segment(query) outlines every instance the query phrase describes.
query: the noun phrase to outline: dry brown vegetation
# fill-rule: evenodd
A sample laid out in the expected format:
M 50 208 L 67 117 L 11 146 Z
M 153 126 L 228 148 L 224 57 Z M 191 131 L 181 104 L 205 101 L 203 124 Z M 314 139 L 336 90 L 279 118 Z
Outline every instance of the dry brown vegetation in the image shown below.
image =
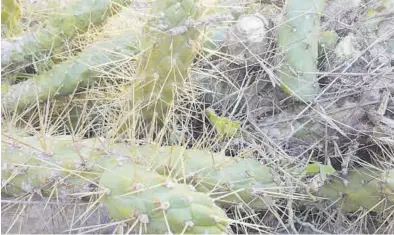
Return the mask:
M 282 234 L 349 233 L 394 233 L 394 175 L 386 176 L 389 186 L 383 198 L 384 209 L 375 210 L 379 205 L 368 208 L 363 205 L 375 196 L 367 189 L 358 191 L 357 184 L 365 179 L 349 182 L 357 186 L 342 194 L 354 194 L 356 210 L 348 211 L 334 201 L 311 197 L 312 190 L 332 184 L 339 187 L 335 180 L 346 182 L 350 173 L 360 168 L 371 169 L 375 172 L 388 172 L 394 168 L 394 0 L 327 0 L 320 21 L 320 32 L 327 32 L 319 37 L 316 82 L 321 89 L 312 102 L 305 102 L 283 91 L 278 74 L 284 62 L 282 46 L 278 42 L 278 29 L 283 23 L 286 0 L 259 1 L 247 0 L 199 1 L 210 10 L 205 18 L 198 21 L 199 43 L 187 76 L 180 82 L 170 84 L 175 101 L 168 104 L 168 110 L 158 104 L 148 121 L 146 107 L 158 101 L 144 93 L 143 104 L 129 104 L 136 99 L 130 89 L 141 76 L 141 59 L 145 54 L 141 46 L 146 38 L 142 32 L 147 20 L 152 18 L 150 12 L 152 1 L 135 1 L 126 6 L 115 4 L 120 10 L 101 25 L 90 24 L 84 32 L 63 40 L 61 47 L 48 51 L 22 65 L 2 66 L 2 109 L 2 148 L 12 138 L 23 140 L 21 136 L 71 136 L 76 142 L 86 139 L 104 139 L 109 143 L 126 143 L 133 146 L 151 144 L 184 146 L 190 149 L 204 149 L 231 157 L 248 155 L 273 169 L 279 187 L 275 203 L 262 210 L 255 210 L 243 202 L 225 209 L 230 222 L 228 233 L 278 233 Z M 68 195 L 67 200 L 55 197 L 44 197 L 35 191 L 14 197 L 4 193 L 7 179 L 2 177 L 1 233 L 128 233 L 130 228 L 124 222 L 111 219 L 106 208 L 101 206 L 97 198 L 80 199 L 80 195 Z M 52 70 L 54 66 L 77 56 L 102 41 L 110 40 L 127 34 L 133 53 L 117 47 L 110 62 L 89 67 L 95 74 L 93 82 L 61 96 L 50 96 L 35 100 L 18 110 L 6 102 L 15 97 L 6 92 L 19 86 L 32 87 L 31 79 Z M 35 30 L 40 24 L 74 0 L 21 0 L 20 34 L 11 37 L 7 31 L 2 31 L 2 54 L 6 50 L 14 38 Z M 307 165 L 315 162 L 334 168 L 336 173 L 327 175 L 325 180 L 320 173 L 308 178 L 301 173 Z M 207 116 L 207 110 L 214 110 L 217 116 L 226 118 L 216 122 Z M 235 124 L 237 131 L 230 134 L 222 132 L 231 130 L 224 123 Z M 174 36 L 183 34 L 176 28 Z

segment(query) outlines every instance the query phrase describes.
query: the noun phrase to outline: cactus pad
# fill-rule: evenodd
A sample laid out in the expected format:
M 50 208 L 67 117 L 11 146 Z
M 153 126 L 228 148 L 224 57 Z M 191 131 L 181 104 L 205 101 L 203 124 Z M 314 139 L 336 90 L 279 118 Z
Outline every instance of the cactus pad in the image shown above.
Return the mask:
M 390 206 L 394 206 L 394 170 L 390 170 L 385 172 L 379 172 L 374 170 L 370 170 L 366 168 L 360 168 L 350 172 L 344 179 L 335 179 L 330 182 L 328 182 L 315 194 L 329 199 L 333 202 L 345 212 L 352 212 L 356 211 L 360 208 L 364 208 L 376 212 L 381 212 Z
M 170 176 L 180 182 L 186 182 L 195 186 L 198 191 L 202 192 L 211 193 L 211 197 L 215 199 L 220 206 L 227 207 L 245 204 L 255 209 L 264 209 L 273 204 L 275 200 L 275 195 L 278 191 L 278 186 L 274 180 L 274 175 L 270 168 L 251 158 L 230 157 L 204 150 L 186 149 L 179 146 L 160 146 L 146 145 L 129 149 L 129 155 L 133 155 L 143 164 L 163 175 Z M 116 149 L 120 150 L 119 145 Z
M 131 110 L 139 107 L 142 109 L 143 117 L 147 122 L 151 122 L 155 116 L 158 123 L 162 123 L 166 117 L 167 113 L 172 106 L 174 101 L 177 87 L 182 87 L 184 82 L 188 76 L 188 71 L 191 64 L 196 53 L 197 40 L 199 36 L 199 31 L 193 25 L 199 18 L 201 14 L 201 10 L 196 0 L 163 0 L 159 1 L 155 1 L 152 7 L 151 13 L 154 17 L 147 22 L 143 30 L 143 35 L 141 39 L 141 50 L 143 51 L 137 71 L 137 81 L 124 89 L 126 93 L 133 99 L 123 106 Z M 125 128 L 132 125 L 132 118 L 123 121 Z
M 32 62 L 32 59 L 41 58 L 41 53 L 46 54 L 51 50 L 57 49 L 63 45 L 64 41 L 69 39 L 74 36 L 79 32 L 85 32 L 91 24 L 98 26 L 105 22 L 110 15 L 116 12 L 120 5 L 127 5 L 131 0 L 117 0 L 113 1 L 109 0 L 77 0 L 72 2 L 55 14 L 49 17 L 47 21 L 37 30 L 34 32 L 26 34 L 14 41 L 10 41 L 11 45 L 6 48 L 2 53 L 2 61 L 1 63 L 3 67 L 12 64 L 23 64 L 25 60 L 28 64 Z
M 316 74 L 317 70 L 318 47 L 320 18 L 321 11 L 323 10 L 325 0 L 314 0 L 306 1 L 288 0 L 285 9 L 285 14 L 283 18 L 283 22 L 278 29 L 278 44 L 282 51 L 283 60 L 278 75 L 283 90 L 290 95 L 293 95 L 297 98 L 307 102 L 311 102 L 319 92 L 319 88 Z
M 2 101 L 3 109 L 7 110 L 22 109 L 39 101 L 43 101 L 52 97 L 68 95 L 72 93 L 79 87 L 85 87 L 91 84 L 100 75 L 105 73 L 109 66 L 113 65 L 114 61 L 120 62 L 128 59 L 134 54 L 136 50 L 133 44 L 133 38 L 128 35 L 123 35 L 117 37 L 108 39 L 90 46 L 84 50 L 77 56 L 55 66 L 50 70 L 44 73 L 37 75 L 31 79 L 8 87 L 6 91 L 2 96 Z

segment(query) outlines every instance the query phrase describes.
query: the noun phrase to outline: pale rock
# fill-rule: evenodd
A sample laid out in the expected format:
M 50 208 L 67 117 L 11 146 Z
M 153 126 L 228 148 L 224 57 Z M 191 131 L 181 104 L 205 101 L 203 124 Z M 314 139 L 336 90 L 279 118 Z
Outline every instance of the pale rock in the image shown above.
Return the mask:
M 236 24 L 229 31 L 226 38 L 225 43 L 229 54 L 240 60 L 246 60 L 249 64 L 251 63 L 255 64 L 258 59 L 258 57 L 263 55 L 267 51 L 268 45 L 267 41 L 268 27 L 269 23 L 263 15 L 259 14 L 255 14 L 251 15 L 241 16 Z
M 361 52 L 355 47 L 354 43 L 356 40 L 354 35 L 353 34 L 349 34 L 339 42 L 335 49 L 335 56 L 339 63 L 343 62 L 354 57 Z

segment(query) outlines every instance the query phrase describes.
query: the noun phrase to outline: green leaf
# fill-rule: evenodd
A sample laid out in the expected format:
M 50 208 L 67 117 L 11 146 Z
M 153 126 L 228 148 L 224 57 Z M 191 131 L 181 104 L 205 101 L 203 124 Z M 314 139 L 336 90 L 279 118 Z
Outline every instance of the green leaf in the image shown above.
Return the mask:
M 331 175 L 335 173 L 335 169 L 330 165 L 321 165 L 320 163 L 319 167 L 320 165 L 320 173 L 323 181 L 325 181 L 327 176 Z
M 305 167 L 306 173 L 316 175 L 314 174 L 318 174 L 320 172 L 320 168 L 319 163 L 312 163 L 314 164 L 310 164 Z
M 307 165 L 305 168 L 305 172 L 308 174 L 315 175 L 320 173 L 322 179 L 324 182 L 327 178 L 327 176 L 329 176 L 335 173 L 337 171 L 330 165 L 325 165 L 318 163 L 314 163 Z
M 215 111 L 211 109 L 207 109 L 206 112 L 210 121 L 220 136 L 220 139 L 224 137 L 231 137 L 235 135 L 239 129 L 241 124 L 237 121 L 232 121 L 229 119 L 225 117 L 220 117 L 216 115 Z

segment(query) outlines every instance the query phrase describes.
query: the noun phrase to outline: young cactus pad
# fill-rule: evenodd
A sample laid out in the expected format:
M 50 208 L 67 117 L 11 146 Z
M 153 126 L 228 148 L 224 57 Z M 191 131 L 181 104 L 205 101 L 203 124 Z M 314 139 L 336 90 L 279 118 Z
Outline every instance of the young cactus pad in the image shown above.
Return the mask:
M 105 40 L 105 41 L 96 43 L 83 50 L 79 55 L 57 65 L 50 70 L 41 74 L 35 76 L 31 79 L 8 87 L 6 91 L 2 96 L 2 106 L 3 110 L 12 111 L 16 109 L 22 109 L 32 104 L 36 104 L 39 101 L 44 101 L 53 97 L 67 95 L 73 93 L 78 87 L 85 87 L 92 83 L 97 78 L 101 75 L 106 73 L 116 63 L 127 60 L 136 53 L 136 49 L 133 45 L 133 38 L 127 34 Z
M 219 117 L 215 112 L 213 109 L 208 109 L 207 108 L 206 113 L 210 121 L 215 128 L 218 133 L 220 141 L 223 138 L 230 138 L 234 136 L 238 131 L 240 127 L 240 123 L 237 121 L 232 121 L 228 118 L 224 117 Z
M 51 50 L 53 50 L 62 46 L 65 40 L 67 40 L 74 36 L 79 32 L 85 32 L 90 25 L 100 25 L 106 21 L 108 17 L 115 13 L 119 5 L 126 5 L 130 3 L 130 0 L 75 0 L 62 9 L 51 16 L 48 19 L 39 29 L 34 32 L 26 34 L 15 40 L 8 41 L 6 48 L 3 48 L 3 41 L 2 44 L 1 66 L 4 67 L 13 64 L 18 64 L 27 65 L 33 62 L 32 60 L 40 57 L 40 53 L 46 54 Z
M 292 95 L 303 101 L 309 102 L 313 101 L 319 91 L 319 87 L 316 74 L 317 70 L 318 47 L 320 19 L 320 15 L 325 4 L 325 0 L 310 0 L 306 1 L 288 0 L 285 9 L 285 13 L 281 24 L 278 29 L 278 45 L 281 51 L 283 58 L 282 64 L 278 72 L 278 76 L 282 88 L 287 94 Z

